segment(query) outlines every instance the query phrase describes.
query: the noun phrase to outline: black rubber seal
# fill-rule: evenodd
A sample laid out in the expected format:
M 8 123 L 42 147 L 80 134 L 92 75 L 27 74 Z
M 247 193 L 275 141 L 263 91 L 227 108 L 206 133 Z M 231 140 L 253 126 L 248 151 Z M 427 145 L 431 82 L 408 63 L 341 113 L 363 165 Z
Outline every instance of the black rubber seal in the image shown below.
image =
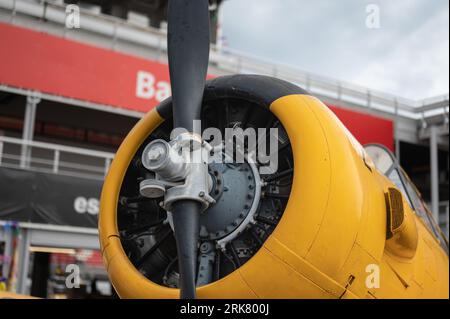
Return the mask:
M 233 98 L 242 99 L 256 104 L 262 107 L 269 108 L 273 102 L 282 97 L 290 95 L 301 94 L 309 94 L 307 91 L 289 82 L 271 77 L 258 75 L 230 75 L 216 78 L 207 82 L 204 94 L 204 102 L 225 98 Z M 167 119 L 172 118 L 172 105 L 171 98 L 164 101 L 155 108 L 162 118 Z

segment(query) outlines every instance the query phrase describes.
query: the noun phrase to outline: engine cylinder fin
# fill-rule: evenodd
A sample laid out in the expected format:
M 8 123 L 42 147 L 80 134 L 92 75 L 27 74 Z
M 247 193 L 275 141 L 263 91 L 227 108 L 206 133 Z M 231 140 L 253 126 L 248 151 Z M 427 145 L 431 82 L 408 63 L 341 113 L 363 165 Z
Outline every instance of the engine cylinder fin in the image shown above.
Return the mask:
M 241 265 L 241 263 L 237 252 L 235 247 L 234 246 L 233 242 L 231 242 L 228 246 L 231 253 L 233 259 L 237 267 L 240 267 Z
M 293 169 L 291 168 L 284 171 L 270 176 L 264 180 L 267 183 L 269 183 L 283 178 L 291 174 L 293 174 Z
M 263 197 L 266 197 L 280 199 L 288 199 L 289 197 L 289 195 L 287 194 L 277 194 L 268 192 L 264 192 L 263 195 Z
M 168 231 L 151 247 L 136 263 L 136 267 L 139 268 L 140 268 L 150 255 L 152 255 L 160 246 L 172 233 L 171 229 L 170 231 Z

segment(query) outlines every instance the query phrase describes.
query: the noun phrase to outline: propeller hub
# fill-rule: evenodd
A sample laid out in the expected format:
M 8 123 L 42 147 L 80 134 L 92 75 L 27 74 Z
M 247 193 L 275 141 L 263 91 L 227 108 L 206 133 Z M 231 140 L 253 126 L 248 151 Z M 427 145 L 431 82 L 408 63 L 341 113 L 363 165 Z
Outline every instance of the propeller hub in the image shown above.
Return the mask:
M 209 205 L 215 203 L 214 198 L 209 195 L 212 185 L 212 179 L 208 172 L 208 161 L 210 152 L 212 149 L 209 144 L 198 139 L 196 135 L 192 134 L 180 134 L 178 137 L 169 143 L 163 140 L 156 140 L 148 144 L 144 150 L 142 156 L 142 162 L 144 167 L 155 173 L 155 178 L 145 180 L 140 183 L 140 191 L 142 196 L 153 198 L 157 195 L 164 195 L 163 208 L 168 212 L 172 211 L 172 204 L 180 200 L 191 200 L 201 203 L 202 212 L 207 209 Z M 160 191 L 163 184 L 164 191 Z
M 152 149 L 151 149 L 148 154 L 148 159 L 152 162 L 159 160 L 162 156 L 166 155 L 165 150 L 164 148 L 160 147 L 156 147 Z

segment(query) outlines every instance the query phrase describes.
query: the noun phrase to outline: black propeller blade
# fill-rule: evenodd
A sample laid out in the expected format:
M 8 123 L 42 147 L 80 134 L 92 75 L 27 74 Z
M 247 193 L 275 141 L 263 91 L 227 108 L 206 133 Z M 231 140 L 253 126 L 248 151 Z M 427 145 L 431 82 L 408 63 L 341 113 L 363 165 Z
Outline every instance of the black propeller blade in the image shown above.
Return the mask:
M 170 0 L 168 10 L 168 50 L 170 74 L 172 90 L 174 123 L 174 128 L 185 128 L 192 132 L 193 128 L 193 120 L 200 120 L 201 106 L 209 59 L 210 28 L 209 15 L 209 5 L 208 0 Z
M 200 120 L 201 107 L 209 59 L 210 28 L 209 19 L 209 0 L 170 0 L 168 10 L 168 52 L 172 94 L 174 128 L 186 128 L 190 133 L 194 131 L 193 120 Z M 181 299 L 194 299 L 196 295 L 196 282 L 197 250 L 199 231 L 200 204 L 192 200 L 182 200 L 174 203 L 172 212 L 175 236 L 177 244 L 180 279 Z
M 173 204 L 172 213 L 174 226 L 174 230 L 177 246 L 179 271 L 180 273 L 180 280 L 179 284 L 181 292 L 180 298 L 185 299 L 195 299 L 196 295 L 196 276 L 199 228 L 199 219 L 201 206 L 199 202 L 188 200 L 182 200 Z

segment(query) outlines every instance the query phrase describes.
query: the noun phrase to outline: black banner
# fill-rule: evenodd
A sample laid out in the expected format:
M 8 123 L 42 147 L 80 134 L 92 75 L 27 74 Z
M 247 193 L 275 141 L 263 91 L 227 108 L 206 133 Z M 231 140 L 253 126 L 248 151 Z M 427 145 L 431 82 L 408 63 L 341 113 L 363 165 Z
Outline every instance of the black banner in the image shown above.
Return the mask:
M 0 168 L 0 220 L 6 220 L 60 225 L 97 228 L 97 224 L 99 208 L 99 201 L 102 185 L 102 181 L 60 175 L 4 168 Z
M 401 317 L 411 317 L 421 309 L 432 309 L 438 311 L 441 306 L 443 312 L 449 304 L 449 300 L 317 300 L 191 300 L 187 301 L 181 300 L 116 300 L 112 299 L 106 300 L 22 300 L 2 299 L 2 310 L 9 306 L 17 318 L 20 314 L 29 315 L 31 307 L 46 314 L 46 317 L 58 316 L 58 318 L 69 313 L 74 316 L 84 317 L 88 308 L 90 317 L 123 314 L 127 316 L 132 315 L 128 309 L 141 313 L 149 312 L 151 317 L 158 318 L 160 313 L 163 318 L 197 319 L 208 318 L 244 319 L 259 318 L 301 318 L 309 313 L 316 317 L 335 316 L 340 312 L 344 316 L 366 318 L 365 313 L 369 311 L 372 316 L 385 317 L 386 313 Z M 263 313 L 257 310 L 263 308 L 268 309 Z

